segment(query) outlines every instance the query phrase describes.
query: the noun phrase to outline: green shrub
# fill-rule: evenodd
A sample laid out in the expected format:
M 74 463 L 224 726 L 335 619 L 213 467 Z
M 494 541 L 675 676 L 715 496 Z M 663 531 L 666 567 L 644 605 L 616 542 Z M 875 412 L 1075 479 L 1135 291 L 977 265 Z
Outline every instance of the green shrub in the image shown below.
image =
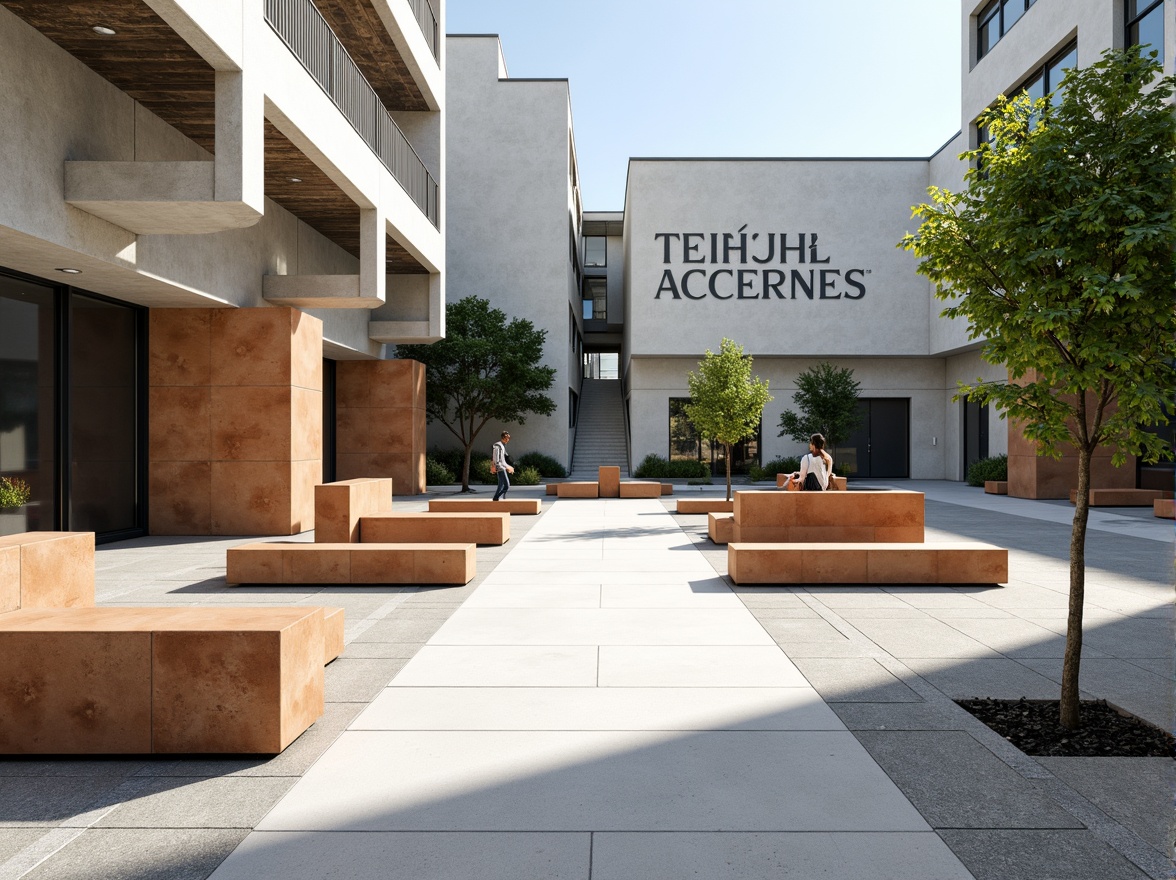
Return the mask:
M 972 464 L 967 471 L 967 484 L 976 487 L 982 487 L 986 481 L 1006 481 L 1008 477 L 1008 466 L 1007 455 L 1000 455 L 979 460 Z
M 426 455 L 426 485 L 449 485 L 455 483 L 457 479 L 453 471 L 446 465 L 438 461 L 431 455 Z
M 645 457 L 634 472 L 634 477 L 646 479 L 685 478 L 710 478 L 710 469 L 706 463 L 695 460 L 668 460 L 663 457 L 651 453 Z
M 800 469 L 800 459 L 792 455 L 791 457 L 778 458 L 765 463 L 762 467 L 756 466 L 749 467 L 748 476 L 753 482 L 772 481 L 774 482 L 777 474 L 794 472 Z
M 515 467 L 520 471 L 524 468 L 531 468 L 537 471 L 540 477 L 547 478 L 562 478 L 568 475 L 564 467 L 553 457 L 537 452 L 529 452 L 519 457 L 515 463 Z M 533 485 L 527 483 L 523 485 Z
M 477 455 L 472 453 L 471 458 L 469 479 L 471 483 L 477 483 L 487 485 L 493 485 L 497 483 L 497 475 L 491 473 L 490 468 L 491 463 L 489 457 L 474 457 Z
M 527 466 L 516 466 L 514 474 L 510 475 L 510 479 L 513 485 L 528 486 L 538 485 L 541 481 L 541 474 L 535 467 Z
M 713 480 L 708 476 L 705 478 L 695 479 L 691 479 L 687 481 L 688 485 L 711 485 Z
M 0 509 L 21 507 L 31 499 L 32 491 L 28 483 L 19 478 L 14 477 L 10 478 L 0 477 Z

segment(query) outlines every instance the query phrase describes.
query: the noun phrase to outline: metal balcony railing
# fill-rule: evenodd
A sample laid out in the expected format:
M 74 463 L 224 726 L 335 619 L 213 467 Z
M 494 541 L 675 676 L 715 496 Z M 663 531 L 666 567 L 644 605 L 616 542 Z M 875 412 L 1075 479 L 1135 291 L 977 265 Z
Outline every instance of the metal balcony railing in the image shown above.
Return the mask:
M 265 20 L 310 74 L 433 225 L 439 227 L 439 197 L 438 186 L 369 83 L 311 0 L 265 0 Z
M 408 0 L 425 38 L 435 59 L 439 62 L 439 54 L 440 36 L 437 18 L 428 0 Z

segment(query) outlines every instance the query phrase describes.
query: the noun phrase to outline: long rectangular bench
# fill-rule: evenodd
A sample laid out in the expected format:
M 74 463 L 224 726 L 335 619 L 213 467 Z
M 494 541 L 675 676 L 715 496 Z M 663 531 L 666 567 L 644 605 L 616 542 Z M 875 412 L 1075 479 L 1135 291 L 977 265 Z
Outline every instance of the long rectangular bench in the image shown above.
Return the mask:
M 428 507 L 429 513 L 442 512 L 471 513 L 478 512 L 487 512 L 506 513 L 514 515 L 539 515 L 542 511 L 542 501 L 538 499 L 518 499 L 494 501 L 490 499 L 477 500 L 471 499 L 447 498 L 445 499 L 430 499 Z
M 348 480 L 315 485 L 315 541 L 324 543 L 359 542 L 359 521 L 361 517 L 392 512 L 393 486 L 391 478 L 359 478 Z
M 734 501 L 711 499 L 678 499 L 676 506 L 676 513 L 685 514 L 733 513 L 734 507 Z
M 1089 505 L 1095 507 L 1145 507 L 1152 506 L 1154 501 L 1172 497 L 1172 493 L 1160 490 L 1144 489 L 1135 489 L 1089 489 Z M 1070 492 L 1070 503 L 1076 503 L 1077 495 L 1077 490 L 1073 488 Z
M 476 575 L 476 549 L 474 543 L 347 543 L 325 544 L 298 542 L 253 542 L 228 549 L 226 581 L 231 585 L 246 584 L 429 584 L 464 585 Z
M 502 545 L 510 539 L 510 513 L 489 512 L 485 513 L 395 513 L 362 517 L 360 521 L 360 542 L 365 543 L 472 543 L 487 545 Z
M 318 607 L 216 608 L 112 608 L 19 610 L 0 616 L 0 692 L 17 695 L 0 714 L 0 754 L 250 753 L 277 754 L 323 713 L 324 610 Z
M 1008 495 L 1008 482 L 1003 480 L 991 480 L 984 483 L 984 490 L 986 494 L 1003 495 Z
M 728 571 L 735 584 L 941 584 L 1004 583 L 1008 581 L 1008 550 L 991 545 L 967 542 L 925 544 L 881 543 L 854 545 L 831 543 L 729 543 L 728 548 Z
M 1153 515 L 1159 518 L 1176 519 L 1176 500 L 1172 499 L 1155 499 L 1153 502 Z
M 599 483 L 595 481 L 569 481 L 556 484 L 556 495 L 560 498 L 599 498 Z
M 662 494 L 662 484 L 658 482 L 632 481 L 626 481 L 619 484 L 619 497 L 623 499 L 628 498 L 659 498 Z
M 735 491 L 733 539 L 741 543 L 787 542 L 889 542 L 918 543 L 924 540 L 924 493 L 904 490 L 837 492 L 782 492 L 769 491 Z
M 93 607 L 95 600 L 94 532 L 32 532 L 0 537 L 0 614 L 22 608 L 76 608 Z

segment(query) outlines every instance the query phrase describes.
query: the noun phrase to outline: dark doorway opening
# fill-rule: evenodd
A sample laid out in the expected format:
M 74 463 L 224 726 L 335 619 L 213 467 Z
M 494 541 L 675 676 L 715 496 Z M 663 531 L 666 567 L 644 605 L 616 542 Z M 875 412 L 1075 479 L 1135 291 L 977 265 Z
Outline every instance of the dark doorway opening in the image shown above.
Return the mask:
M 322 423 L 322 481 L 326 483 L 335 482 L 336 475 L 336 361 L 323 358 L 322 373 L 322 404 L 323 408 Z
M 970 401 L 961 401 L 962 419 L 963 453 L 963 475 L 966 479 L 968 470 L 974 463 L 989 456 L 989 408 Z
M 858 410 L 862 417 L 861 425 L 844 444 L 837 447 L 834 452 L 835 468 L 851 477 L 868 478 L 909 478 L 910 421 L 909 414 L 910 402 L 908 398 L 871 398 L 858 400 Z

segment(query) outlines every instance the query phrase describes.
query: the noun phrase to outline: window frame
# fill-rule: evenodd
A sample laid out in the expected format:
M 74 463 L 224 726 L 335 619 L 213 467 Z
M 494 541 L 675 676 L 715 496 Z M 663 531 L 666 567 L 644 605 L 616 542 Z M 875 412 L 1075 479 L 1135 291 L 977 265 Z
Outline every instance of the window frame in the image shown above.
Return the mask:
M 975 15 L 976 29 L 976 59 L 977 63 L 989 54 L 995 46 L 1027 13 L 1037 0 L 993 0 L 985 6 Z M 990 44 L 986 45 L 982 37 L 986 28 L 995 17 L 997 22 L 996 31 L 996 37 Z M 1016 18 L 1006 26 L 1005 19 L 1005 9 L 1010 6 L 1019 7 L 1020 11 Z
M 1131 0 L 1123 0 L 1124 16 L 1124 47 L 1128 48 L 1135 45 L 1139 45 L 1138 34 L 1132 40 L 1132 29 L 1149 16 L 1164 6 L 1164 0 L 1137 0 L 1137 7 L 1141 5 L 1147 6 L 1142 11 L 1138 11 L 1133 18 L 1130 14 Z M 1164 45 L 1154 46 L 1151 51 L 1156 52 L 1162 60 L 1164 53 Z M 1162 12 L 1159 17 L 1162 35 L 1165 22 Z
M 607 268 L 607 236 L 583 236 L 584 245 L 583 264 L 584 268 Z M 588 254 L 589 252 L 589 241 L 599 239 L 602 245 L 602 253 L 599 262 L 590 261 Z

